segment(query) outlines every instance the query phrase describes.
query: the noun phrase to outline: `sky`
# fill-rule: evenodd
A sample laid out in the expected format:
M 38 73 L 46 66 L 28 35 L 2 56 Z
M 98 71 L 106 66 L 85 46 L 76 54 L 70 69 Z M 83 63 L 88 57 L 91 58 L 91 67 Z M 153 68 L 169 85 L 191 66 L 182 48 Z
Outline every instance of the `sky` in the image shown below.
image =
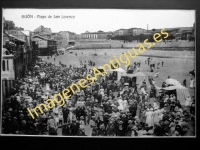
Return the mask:
M 149 30 L 154 29 L 181 27 L 192 27 L 195 22 L 195 10 L 150 10 L 128 9 L 3 9 L 3 16 L 6 20 L 10 20 L 14 22 L 15 26 L 24 28 L 24 30 L 28 30 L 32 31 L 41 25 L 48 28 L 51 28 L 52 32 L 67 31 L 74 32 L 77 34 L 83 33 L 87 31 L 92 32 L 96 32 L 100 30 L 105 32 L 117 30 L 123 28 L 123 29 L 134 28 L 134 27 L 139 28 L 147 29 L 147 23 L 149 28 Z M 22 15 L 29 15 L 33 15 L 33 18 L 22 18 Z M 62 16 L 74 16 L 74 18 L 62 18 Z M 46 16 L 46 18 L 41 19 L 38 15 L 42 16 Z M 59 18 L 54 18 L 54 15 L 61 17 Z M 47 18 L 50 14 L 53 18 Z

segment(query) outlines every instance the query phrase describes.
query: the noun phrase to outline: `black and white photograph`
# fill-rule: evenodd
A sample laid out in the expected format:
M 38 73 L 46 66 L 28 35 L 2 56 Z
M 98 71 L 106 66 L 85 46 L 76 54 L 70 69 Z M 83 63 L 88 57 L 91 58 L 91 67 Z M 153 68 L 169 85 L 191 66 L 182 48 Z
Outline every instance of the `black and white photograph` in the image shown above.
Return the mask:
M 168 138 L 196 137 L 196 44 L 196 10 L 172 9 L 88 9 L 67 8 L 63 9 L 31 8 L 2 8 L 2 18 L 1 93 L 1 135 L 12 136 L 79 137 L 117 138 L 121 137 L 138 138 L 153 138 L 157 137 Z

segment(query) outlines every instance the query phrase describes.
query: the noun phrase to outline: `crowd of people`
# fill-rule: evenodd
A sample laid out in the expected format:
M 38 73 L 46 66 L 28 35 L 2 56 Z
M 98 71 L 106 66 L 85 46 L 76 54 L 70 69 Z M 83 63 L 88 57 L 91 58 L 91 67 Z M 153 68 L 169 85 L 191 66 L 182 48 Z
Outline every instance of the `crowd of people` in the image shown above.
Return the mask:
M 128 77 L 122 77 L 119 82 L 113 80 L 112 74 L 108 75 L 105 77 L 99 77 L 96 82 L 86 88 L 82 88 L 74 94 L 68 99 L 65 98 L 66 104 L 63 106 L 56 105 L 55 107 L 47 111 L 44 109 L 44 113 L 33 119 L 31 117 L 26 108 L 32 108 L 44 102 L 47 96 L 51 97 L 56 93 L 61 92 L 64 88 L 69 87 L 72 83 L 76 83 L 79 79 L 84 78 L 89 72 L 88 65 L 92 66 L 96 62 L 88 61 L 89 65 L 85 62 L 81 62 L 79 67 L 70 64 L 69 66 L 60 62 L 58 66 L 52 63 L 37 64 L 40 66 L 39 67 L 31 66 L 27 72 L 25 78 L 17 79 L 15 85 L 12 90 L 12 95 L 8 98 L 6 100 L 3 106 L 2 125 L 2 134 L 9 134 L 36 135 L 58 135 L 57 129 L 61 129 L 63 136 L 128 136 L 132 137 L 157 136 L 195 136 L 195 100 L 193 96 L 185 106 L 181 105 L 175 93 L 168 91 L 157 90 L 155 87 L 155 82 L 153 77 L 149 77 L 149 81 L 144 80 L 141 87 L 137 87 L 137 84 Z M 149 92 L 146 83 L 149 82 L 152 87 Z M 134 67 L 141 67 L 141 63 L 137 63 Z M 86 134 L 88 127 L 91 132 Z M 41 76 L 40 72 L 44 72 L 43 76 Z

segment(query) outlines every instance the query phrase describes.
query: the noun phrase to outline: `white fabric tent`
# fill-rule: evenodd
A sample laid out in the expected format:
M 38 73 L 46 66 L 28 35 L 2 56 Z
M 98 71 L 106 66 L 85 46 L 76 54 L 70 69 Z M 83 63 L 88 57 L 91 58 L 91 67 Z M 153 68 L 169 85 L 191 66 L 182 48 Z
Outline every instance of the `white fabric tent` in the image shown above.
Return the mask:
M 166 84 L 179 85 L 180 83 L 178 80 L 174 79 L 168 79 L 164 82 L 166 82 Z
M 127 72 L 125 70 L 121 68 L 118 68 L 111 71 L 123 72 Z
M 126 72 L 120 72 L 122 73 L 118 73 L 118 77 L 117 80 L 119 81 L 123 75 L 124 76 L 131 77 L 131 78 L 136 77 L 136 85 L 137 83 L 139 88 L 143 83 L 144 79 L 146 81 L 147 87 L 148 88 L 150 88 L 150 84 L 148 78 L 149 77 L 144 74 L 145 73 L 139 72 L 131 74 L 127 74 Z
M 170 87 L 161 88 L 164 90 L 176 90 L 177 95 L 177 99 L 180 101 L 181 105 L 185 105 L 185 101 L 188 96 L 190 96 L 188 88 L 187 88 L 182 85 L 181 84 L 180 82 L 175 79 L 168 79 L 165 81 L 167 84 L 171 84 L 174 86 L 168 86 Z

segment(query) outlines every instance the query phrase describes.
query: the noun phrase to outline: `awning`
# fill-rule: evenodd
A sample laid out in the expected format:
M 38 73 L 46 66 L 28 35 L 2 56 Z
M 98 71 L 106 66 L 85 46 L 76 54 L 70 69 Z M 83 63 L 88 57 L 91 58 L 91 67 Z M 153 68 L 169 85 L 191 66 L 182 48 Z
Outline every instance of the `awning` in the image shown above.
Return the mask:
M 15 39 L 15 40 L 19 40 L 18 41 L 26 43 L 26 41 L 17 37 L 10 34 L 9 36 Z
M 123 72 L 127 72 L 125 70 L 121 68 L 118 68 L 111 71 Z
M 9 37 L 11 37 L 17 40 L 19 39 L 19 38 L 10 34 L 9 33 Z
M 26 41 L 22 39 L 18 39 L 18 41 L 26 43 Z
M 170 87 L 161 88 L 164 90 L 175 90 L 177 88 L 174 86 L 168 86 Z
M 175 79 L 168 79 L 164 82 L 166 82 L 166 84 L 179 85 L 180 85 L 180 82 Z

